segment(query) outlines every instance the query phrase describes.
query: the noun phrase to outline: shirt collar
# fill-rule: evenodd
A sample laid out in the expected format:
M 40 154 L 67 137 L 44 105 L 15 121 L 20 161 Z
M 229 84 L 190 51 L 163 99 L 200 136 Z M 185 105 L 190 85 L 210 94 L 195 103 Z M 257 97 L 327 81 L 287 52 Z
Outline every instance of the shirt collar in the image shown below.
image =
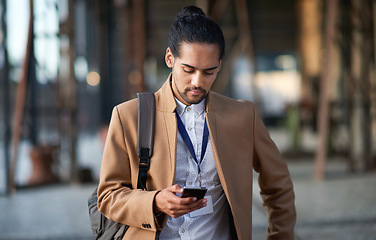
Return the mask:
M 201 102 L 197 104 L 193 104 L 189 106 L 186 105 L 180 101 L 175 97 L 175 100 L 177 104 L 176 111 L 179 115 L 180 116 L 182 116 L 187 110 L 187 108 L 191 108 L 193 111 L 198 113 L 198 116 L 204 113 L 206 104 L 206 98 L 204 98 Z

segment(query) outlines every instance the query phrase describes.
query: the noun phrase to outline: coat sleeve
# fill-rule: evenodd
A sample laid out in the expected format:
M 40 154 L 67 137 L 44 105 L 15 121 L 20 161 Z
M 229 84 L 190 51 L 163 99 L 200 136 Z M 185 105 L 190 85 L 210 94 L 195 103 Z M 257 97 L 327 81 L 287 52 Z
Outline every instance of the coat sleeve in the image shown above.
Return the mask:
M 267 129 L 255 110 L 254 129 L 254 159 L 253 166 L 255 171 L 259 173 L 259 178 L 260 194 L 263 200 L 263 204 L 266 211 L 269 223 L 267 231 L 267 240 L 278 239 L 286 239 L 290 240 L 294 239 L 294 228 L 296 220 L 296 213 L 294 201 L 295 197 L 292 183 L 286 162 L 283 161 L 279 152 L 275 144 L 270 137 Z
M 130 155 L 134 156 L 135 148 L 135 143 L 131 146 L 127 146 L 127 141 L 133 141 L 137 135 L 137 130 L 133 128 L 130 134 L 124 127 L 137 128 L 135 121 L 131 121 L 127 124 L 123 123 L 119 111 L 119 107 L 115 107 L 113 111 L 104 149 L 101 167 L 100 177 L 100 181 L 98 189 L 98 210 L 109 219 L 121 223 L 134 227 L 154 231 L 159 230 L 155 221 L 153 211 L 153 202 L 157 191 L 146 191 L 132 188 L 132 175 L 138 174 L 138 158 L 134 157 L 130 157 Z M 133 111 L 137 112 L 137 109 Z

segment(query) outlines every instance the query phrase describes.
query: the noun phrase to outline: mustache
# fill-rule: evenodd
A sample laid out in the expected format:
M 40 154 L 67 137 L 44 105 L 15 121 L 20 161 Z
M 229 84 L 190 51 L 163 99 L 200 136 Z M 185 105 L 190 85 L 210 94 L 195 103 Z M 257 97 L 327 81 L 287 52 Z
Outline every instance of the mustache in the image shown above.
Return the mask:
M 204 93 L 205 94 L 206 94 L 206 90 L 200 87 L 187 87 L 185 90 L 185 92 L 187 92 L 191 90 L 198 90 Z

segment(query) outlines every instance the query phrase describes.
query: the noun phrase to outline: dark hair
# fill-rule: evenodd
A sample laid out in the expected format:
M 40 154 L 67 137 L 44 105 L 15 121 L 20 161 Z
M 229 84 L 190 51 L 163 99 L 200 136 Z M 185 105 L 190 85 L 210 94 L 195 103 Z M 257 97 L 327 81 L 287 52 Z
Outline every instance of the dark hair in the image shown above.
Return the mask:
M 179 56 L 179 52 L 182 42 L 193 43 L 203 43 L 218 44 L 220 50 L 220 54 L 219 59 L 222 59 L 225 51 L 225 44 L 224 37 L 222 31 L 218 25 L 211 18 L 206 16 L 200 8 L 193 6 L 185 7 L 177 14 L 174 22 L 171 27 L 168 42 L 168 46 L 171 50 L 173 55 L 177 57 Z

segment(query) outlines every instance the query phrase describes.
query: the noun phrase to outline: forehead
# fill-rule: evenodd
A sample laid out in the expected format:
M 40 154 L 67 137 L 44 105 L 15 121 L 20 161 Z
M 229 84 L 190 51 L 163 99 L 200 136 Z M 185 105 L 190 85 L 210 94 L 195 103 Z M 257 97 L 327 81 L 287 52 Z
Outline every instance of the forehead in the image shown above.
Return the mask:
M 190 43 L 184 42 L 180 45 L 179 52 L 179 57 L 176 59 L 182 64 L 187 64 L 199 68 L 209 68 L 217 66 L 219 63 L 220 49 L 217 44 L 203 43 Z

